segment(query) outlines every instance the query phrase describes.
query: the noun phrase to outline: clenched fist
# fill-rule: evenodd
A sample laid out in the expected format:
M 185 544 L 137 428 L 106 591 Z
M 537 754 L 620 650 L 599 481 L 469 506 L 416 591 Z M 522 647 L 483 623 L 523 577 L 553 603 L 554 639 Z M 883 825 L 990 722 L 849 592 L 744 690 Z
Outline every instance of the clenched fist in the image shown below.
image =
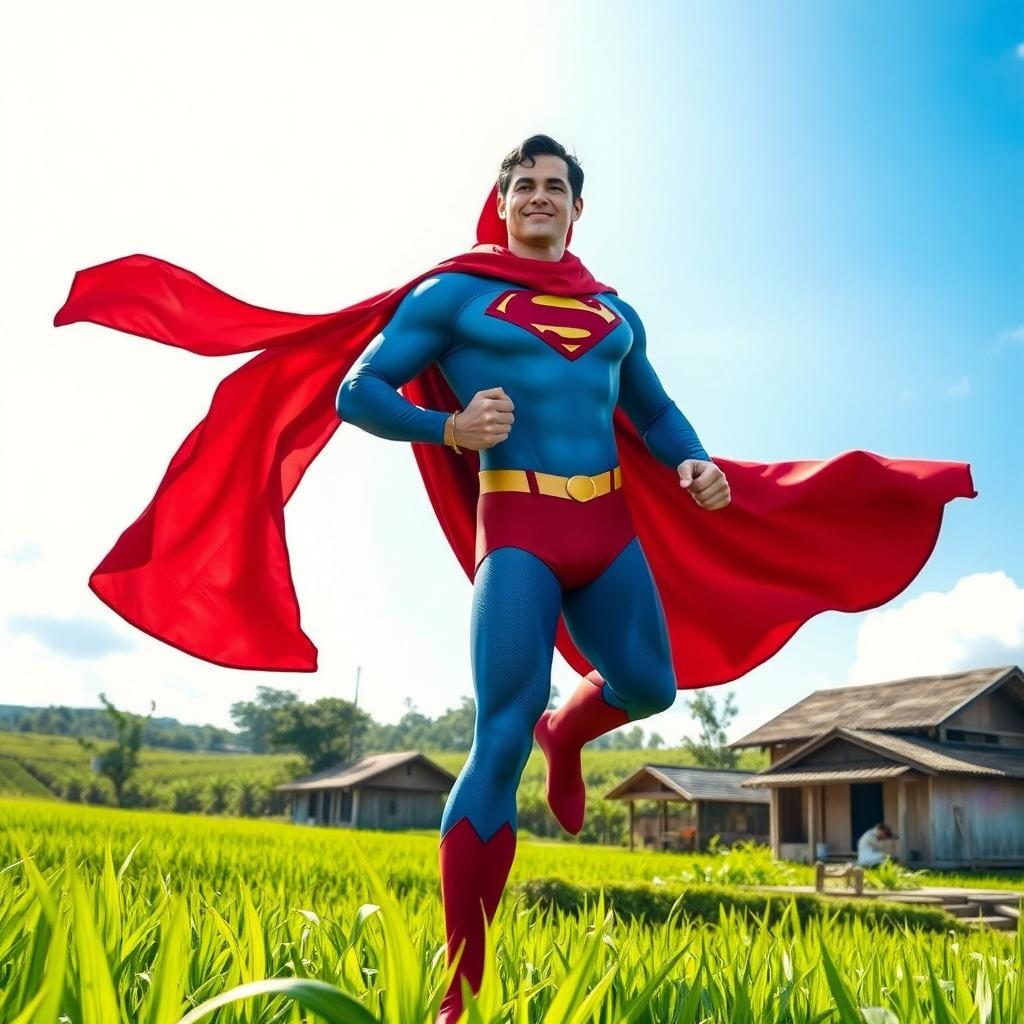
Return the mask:
M 722 470 L 713 462 L 699 459 L 687 459 L 677 466 L 680 486 L 687 489 L 693 499 L 701 508 L 712 510 L 723 508 L 730 503 L 731 497 L 728 482 Z
M 458 414 L 456 419 L 455 440 L 458 445 L 479 451 L 493 447 L 508 437 L 514 420 L 513 409 L 515 405 L 500 386 L 477 392 L 463 411 Z

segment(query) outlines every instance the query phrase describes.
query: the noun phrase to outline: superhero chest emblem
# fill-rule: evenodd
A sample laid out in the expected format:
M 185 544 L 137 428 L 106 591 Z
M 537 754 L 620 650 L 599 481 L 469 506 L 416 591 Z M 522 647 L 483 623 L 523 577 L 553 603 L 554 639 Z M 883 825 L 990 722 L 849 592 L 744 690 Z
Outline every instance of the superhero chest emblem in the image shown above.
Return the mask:
M 485 313 L 524 329 L 539 338 L 569 360 L 575 360 L 586 353 L 616 328 L 623 321 L 619 315 L 595 297 L 578 298 L 543 294 L 533 291 L 512 289 L 501 294 L 486 308 Z

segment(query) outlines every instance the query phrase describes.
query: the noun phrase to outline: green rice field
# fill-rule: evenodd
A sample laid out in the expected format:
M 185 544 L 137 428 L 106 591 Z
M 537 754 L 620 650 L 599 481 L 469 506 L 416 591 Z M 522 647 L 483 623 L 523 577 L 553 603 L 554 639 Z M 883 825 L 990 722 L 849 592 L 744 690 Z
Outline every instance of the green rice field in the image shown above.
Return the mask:
M 431 1024 L 446 983 L 436 835 L 312 829 L 278 822 L 115 809 L 28 799 L 0 799 L 0 1021 L 20 1024 L 179 1024 L 208 1020 L 229 1024 L 282 1024 L 302 1021 Z M 763 862 L 754 852 L 734 853 L 731 872 L 721 873 L 722 855 L 675 855 L 522 839 L 502 906 L 490 931 L 492 957 L 482 989 L 464 1016 L 474 1024 L 597 1024 L 686 1022 L 755 1024 L 1017 1024 L 1024 1020 L 1023 935 L 984 929 L 966 931 L 878 925 L 830 914 L 801 920 L 792 902 L 775 917 L 745 914 L 730 905 L 700 917 L 674 912 L 657 925 L 608 909 L 602 887 L 580 914 L 530 903 L 518 883 L 544 877 L 600 887 L 632 882 L 676 883 L 693 891 L 710 878 L 725 882 L 744 876 L 743 859 Z

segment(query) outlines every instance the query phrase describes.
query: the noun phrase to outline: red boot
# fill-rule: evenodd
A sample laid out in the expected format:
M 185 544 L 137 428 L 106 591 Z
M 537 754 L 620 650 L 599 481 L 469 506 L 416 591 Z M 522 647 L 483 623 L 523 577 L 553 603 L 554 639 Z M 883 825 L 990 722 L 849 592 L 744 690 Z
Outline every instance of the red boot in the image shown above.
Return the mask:
M 554 815 L 565 830 L 576 835 L 583 826 L 586 793 L 581 764 L 581 749 L 585 743 L 629 721 L 628 713 L 624 709 L 608 704 L 601 695 L 604 680 L 596 669 L 587 674 L 565 704 L 556 710 L 543 712 L 534 730 L 534 736 L 547 760 L 547 800 Z
M 511 824 L 506 821 L 486 843 L 482 840 L 468 817 L 463 817 L 444 834 L 439 849 L 440 873 L 447 939 L 447 963 L 451 965 L 462 941 L 466 943 L 458 969 L 440 1006 L 436 1024 L 454 1024 L 463 1010 L 460 977 L 466 976 L 474 993 L 479 990 L 484 966 L 484 912 L 489 923 L 493 920 L 515 856 L 516 834 Z

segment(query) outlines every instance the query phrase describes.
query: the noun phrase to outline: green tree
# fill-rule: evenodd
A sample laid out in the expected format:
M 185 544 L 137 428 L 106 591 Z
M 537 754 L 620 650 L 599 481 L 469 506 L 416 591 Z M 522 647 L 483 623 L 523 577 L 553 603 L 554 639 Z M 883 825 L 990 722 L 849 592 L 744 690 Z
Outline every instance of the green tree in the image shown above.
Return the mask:
M 144 730 L 155 709 L 155 703 L 151 702 L 150 715 L 144 716 L 120 711 L 101 693 L 99 697 L 113 723 L 115 744 L 101 751 L 91 740 L 79 738 L 80 743 L 95 754 L 95 769 L 111 782 L 117 806 L 123 806 L 126 785 L 139 764 L 139 755 Z
M 462 696 L 460 707 L 447 709 L 434 723 L 430 745 L 436 749 L 451 751 L 468 751 L 471 747 L 475 729 L 476 707 L 474 697 Z
M 269 737 L 271 744 L 278 749 L 285 748 L 295 750 L 304 755 L 312 772 L 317 772 L 331 765 L 356 756 L 361 749 L 362 740 L 373 721 L 368 714 L 353 703 L 340 698 L 322 698 L 312 703 L 293 703 L 281 709 Z
M 244 739 L 254 753 L 267 753 L 271 747 L 270 736 L 278 722 L 278 716 L 285 710 L 297 704 L 299 700 L 298 695 L 294 692 L 266 686 L 257 687 L 255 700 L 232 703 L 230 714 L 235 725 L 242 731 Z
M 591 742 L 590 746 L 594 749 L 621 750 L 638 750 L 643 748 L 643 741 L 644 737 L 643 730 L 638 724 L 627 730 L 617 729 L 602 735 Z
M 693 698 L 685 701 L 701 728 L 697 742 L 684 736 L 681 741 L 692 757 L 695 764 L 700 766 L 728 768 L 737 767 L 739 753 L 726 747 L 726 728 L 739 709 L 735 705 L 735 693 L 730 691 L 719 708 L 713 695 L 704 690 L 698 690 Z

